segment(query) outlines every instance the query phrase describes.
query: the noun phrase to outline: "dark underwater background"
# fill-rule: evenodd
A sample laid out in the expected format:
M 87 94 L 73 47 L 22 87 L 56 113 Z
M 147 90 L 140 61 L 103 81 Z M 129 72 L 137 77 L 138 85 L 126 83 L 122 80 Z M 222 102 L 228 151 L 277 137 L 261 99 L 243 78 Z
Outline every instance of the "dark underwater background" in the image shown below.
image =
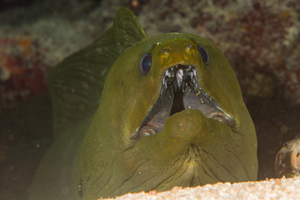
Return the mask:
M 172 0 L 53 0 L 0 0 L 0 120 L 4 117 L 14 119 L 10 122 L 4 121 L 0 122 L 0 199 L 27 199 L 30 191 L 30 182 L 34 171 L 40 159 L 52 142 L 52 119 L 48 112 L 43 112 L 43 107 L 51 107 L 51 102 L 45 100 L 44 106 L 35 104 L 35 98 L 46 99 L 48 91 L 47 74 L 53 67 L 67 56 L 88 45 L 109 27 L 119 6 L 124 6 L 132 10 L 148 36 L 166 32 L 186 32 L 199 35 L 210 40 L 219 47 L 231 64 L 238 78 L 245 102 L 255 124 L 258 140 L 259 180 L 276 177 L 274 169 L 274 163 L 276 154 L 284 144 L 298 136 L 300 132 L 300 82 L 300 3 L 296 0 L 268 0 L 264 1 L 252 0 L 192 0 L 188 1 Z M 16 106 L 28 101 L 31 100 L 27 108 L 20 110 Z M 34 118 L 29 117 L 38 115 L 38 119 Z

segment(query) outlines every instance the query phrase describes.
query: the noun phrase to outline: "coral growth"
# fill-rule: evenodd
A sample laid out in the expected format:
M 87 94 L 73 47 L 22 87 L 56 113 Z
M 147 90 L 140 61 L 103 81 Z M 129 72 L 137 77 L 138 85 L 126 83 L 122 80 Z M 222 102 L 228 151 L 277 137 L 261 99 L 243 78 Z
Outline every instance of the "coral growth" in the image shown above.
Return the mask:
M 274 95 L 274 93 L 280 91 L 285 93 L 286 97 L 293 98 L 298 104 L 300 101 L 300 91 L 298 87 L 300 75 L 299 71 L 300 69 L 299 60 L 300 49 L 298 44 L 300 39 L 299 34 L 299 23 L 296 13 L 291 9 L 282 5 L 277 4 L 269 5 L 265 2 L 253 1 L 251 5 L 232 13 L 230 18 L 221 22 L 218 18 L 219 25 L 214 27 L 210 26 L 206 27 L 206 31 L 215 36 L 212 39 L 219 45 L 237 73 L 244 94 L 264 96 Z
M 22 38 L 0 38 L 0 110 L 8 105 L 22 101 L 27 99 L 30 97 L 47 92 L 48 90 L 46 76 L 50 68 L 48 65 L 43 62 L 44 58 L 43 53 L 47 53 L 47 49 L 41 49 L 39 43 L 35 40 L 31 40 L 30 37 L 26 37 Z
M 100 7 L 90 13 L 86 13 L 87 21 L 82 20 L 81 25 L 78 30 L 91 30 L 90 36 L 97 37 L 112 21 L 117 8 L 122 5 L 131 9 L 136 15 L 141 25 L 149 36 L 164 32 L 187 32 L 197 34 L 210 40 L 220 48 L 228 59 L 236 73 L 244 95 L 267 97 L 268 96 L 281 95 L 289 99 L 296 104 L 300 104 L 300 44 L 300 24 L 299 20 L 300 6 L 297 0 L 284 0 L 280 1 L 274 0 L 261 1 L 255 0 L 239 1 L 219 0 L 203 0 L 199 1 L 193 0 L 183 2 L 179 0 L 155 0 L 151 1 L 139 0 L 104 0 Z M 45 53 L 46 49 L 37 41 L 46 41 L 45 35 L 39 34 L 37 39 L 8 37 L 0 37 L 0 89 L 1 107 L 16 100 L 22 100 L 46 90 L 45 75 L 49 67 L 42 59 L 52 57 Z M 66 33 L 56 40 L 62 43 L 68 41 L 63 38 L 70 37 Z M 51 23 L 47 23 L 47 30 L 53 30 L 57 27 Z M 82 40 L 78 37 L 75 42 L 87 40 L 87 36 L 82 36 Z M 58 46 L 48 46 L 55 49 L 54 53 L 60 52 Z M 34 32 L 29 24 L 27 30 Z M 60 22 L 65 21 L 60 18 Z M 46 34 L 51 37 L 50 33 Z
M 185 3 L 175 0 L 163 0 L 161 1 L 153 1 L 145 6 L 144 11 L 147 11 L 147 18 L 140 16 L 146 29 L 154 29 L 150 24 L 156 24 L 156 28 L 157 32 L 181 31 L 194 33 L 209 39 L 219 47 L 228 59 L 237 74 L 244 95 L 260 96 L 264 97 L 268 96 L 281 94 L 290 99 L 294 103 L 300 103 L 300 49 L 299 45 L 300 39 L 300 27 L 299 18 L 300 4 L 295 0 L 276 1 L 272 0 L 264 1 L 253 0 L 247 1 L 228 1 L 224 0 L 220 1 L 189 1 Z M 150 13 L 154 9 L 156 14 Z

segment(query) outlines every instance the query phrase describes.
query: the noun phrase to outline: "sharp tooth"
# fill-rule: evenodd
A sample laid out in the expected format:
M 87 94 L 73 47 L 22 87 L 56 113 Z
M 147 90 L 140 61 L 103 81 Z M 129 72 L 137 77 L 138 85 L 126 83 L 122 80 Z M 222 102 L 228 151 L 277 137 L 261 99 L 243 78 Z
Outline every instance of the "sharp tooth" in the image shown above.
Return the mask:
M 183 73 L 183 71 L 182 70 L 178 70 L 178 73 L 175 75 L 181 78 L 179 79 L 182 79 Z
M 190 74 L 191 78 L 194 82 L 194 76 L 192 75 L 194 75 L 191 71 Z
M 175 67 L 177 68 L 179 66 L 176 65 Z
M 141 137 L 145 137 L 150 136 L 150 134 L 146 132 L 142 132 L 141 135 Z
M 165 74 L 166 77 L 167 75 L 170 79 L 171 76 L 169 70 L 167 70 Z
M 177 81 L 179 88 L 181 87 L 182 79 L 182 78 L 181 74 L 177 73 L 176 75 Z
M 196 78 L 196 71 L 197 70 L 193 69 L 193 73 Z
M 165 79 L 163 77 L 163 86 L 165 83 Z
M 179 72 L 182 78 L 183 75 L 183 69 L 179 69 L 178 72 L 178 74 Z
M 170 69 L 173 71 L 173 68 Z
M 189 66 L 189 69 L 191 69 L 191 66 Z

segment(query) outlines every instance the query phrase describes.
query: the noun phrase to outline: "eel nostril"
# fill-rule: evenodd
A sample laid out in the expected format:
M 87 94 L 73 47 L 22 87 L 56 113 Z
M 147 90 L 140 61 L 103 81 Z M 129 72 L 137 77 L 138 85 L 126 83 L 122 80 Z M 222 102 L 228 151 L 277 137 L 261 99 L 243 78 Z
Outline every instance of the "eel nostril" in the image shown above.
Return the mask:
M 187 52 L 191 50 L 192 46 L 191 44 L 188 44 L 184 46 L 184 50 Z
M 162 49 L 161 52 L 165 55 L 169 54 L 170 52 L 170 50 L 168 49 Z

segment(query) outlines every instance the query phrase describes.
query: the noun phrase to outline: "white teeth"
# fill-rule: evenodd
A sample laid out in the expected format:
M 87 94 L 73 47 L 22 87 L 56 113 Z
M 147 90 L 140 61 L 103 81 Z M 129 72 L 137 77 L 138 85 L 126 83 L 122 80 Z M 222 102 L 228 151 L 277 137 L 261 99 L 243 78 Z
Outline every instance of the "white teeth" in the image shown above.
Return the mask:
M 180 73 L 180 69 L 179 71 L 176 75 L 176 77 L 180 78 L 181 81 L 182 79 L 183 73 Z
M 169 70 L 167 70 L 165 74 L 166 77 L 167 75 L 170 79 L 171 76 Z
M 179 68 L 178 73 L 176 73 L 177 82 L 180 89 L 182 82 L 183 71 L 184 70 L 180 69 Z
M 196 71 L 197 70 L 193 69 L 193 73 L 196 78 Z
M 173 67 L 166 70 L 165 75 L 162 81 L 163 86 L 167 89 L 170 84 L 175 84 L 172 82 L 176 80 L 173 79 L 176 77 L 177 84 L 173 85 L 175 91 L 183 89 L 184 88 L 181 88 L 183 84 L 183 79 L 184 73 L 189 75 L 190 76 L 190 80 L 193 84 L 192 88 L 190 88 L 196 91 L 199 87 L 198 84 L 196 80 L 197 74 L 196 70 L 192 66 L 188 66 L 189 69 L 185 68 L 183 69 L 179 66 L 177 65 Z
M 193 72 L 190 72 L 191 79 L 194 80 L 194 76 L 193 78 L 194 75 Z
M 150 134 L 146 132 L 142 132 L 141 135 L 143 137 L 150 136 Z
M 178 74 L 177 72 L 176 77 L 179 88 L 181 87 L 182 80 L 182 76 L 179 72 Z
M 183 75 L 183 71 L 184 70 L 180 69 L 179 68 L 178 73 L 182 74 L 181 75 L 182 78 Z

